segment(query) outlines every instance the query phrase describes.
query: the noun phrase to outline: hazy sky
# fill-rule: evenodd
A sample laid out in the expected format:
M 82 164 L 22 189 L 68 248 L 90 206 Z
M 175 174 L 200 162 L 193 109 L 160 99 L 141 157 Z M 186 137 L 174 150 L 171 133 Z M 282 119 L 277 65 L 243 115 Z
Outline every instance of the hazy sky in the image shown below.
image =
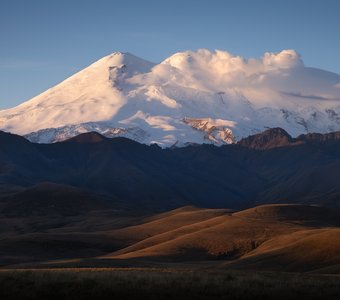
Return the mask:
M 59 82 L 103 56 L 115 51 L 127 51 L 146 59 L 157 62 L 178 51 L 201 48 L 226 50 L 232 53 L 246 57 L 260 57 L 266 51 L 279 51 L 283 49 L 296 49 L 301 55 L 306 65 L 340 73 L 340 1 L 336 0 L 287 0 L 283 1 L 267 0 L 224 0 L 194 1 L 160 0 L 156 1 L 148 0 L 110 0 L 54 0 L 0 0 L 0 109 L 11 107 L 27 100 Z

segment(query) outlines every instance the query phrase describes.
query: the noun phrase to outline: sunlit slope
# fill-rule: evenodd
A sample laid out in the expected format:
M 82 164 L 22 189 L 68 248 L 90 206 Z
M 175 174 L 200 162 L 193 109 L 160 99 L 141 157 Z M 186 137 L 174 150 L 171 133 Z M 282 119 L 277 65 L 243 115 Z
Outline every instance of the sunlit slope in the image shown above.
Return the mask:
M 259 269 L 289 271 L 306 271 L 321 270 L 329 268 L 329 272 L 335 272 L 336 265 L 339 270 L 340 256 L 340 228 L 329 228 L 325 229 L 304 230 L 295 232 L 288 235 L 279 236 L 264 243 L 255 250 L 230 265 L 235 268 Z
M 265 205 L 234 213 L 223 211 L 222 215 L 209 210 L 196 210 L 184 213 L 179 211 L 171 212 L 171 218 L 178 221 L 169 227 L 169 216 L 158 218 L 154 221 L 117 231 L 119 238 L 140 240 L 128 247 L 105 256 L 107 258 L 118 258 L 122 259 L 135 258 L 169 258 L 183 260 L 197 260 L 217 258 L 233 262 L 235 267 L 246 266 L 257 263 L 256 268 L 261 266 L 261 257 L 270 266 L 271 255 L 277 253 L 287 260 L 292 259 L 291 269 L 303 268 L 314 260 L 320 263 L 310 264 L 313 268 L 326 266 L 338 263 L 339 258 L 336 254 L 339 249 L 339 244 L 332 241 L 338 237 L 340 220 L 339 215 L 327 209 L 319 207 L 302 205 Z M 303 254 L 311 248 L 309 259 Z M 198 211 L 200 212 L 201 219 L 197 219 Z M 182 218 L 191 221 L 184 223 Z M 280 264 L 272 264 L 279 268 Z

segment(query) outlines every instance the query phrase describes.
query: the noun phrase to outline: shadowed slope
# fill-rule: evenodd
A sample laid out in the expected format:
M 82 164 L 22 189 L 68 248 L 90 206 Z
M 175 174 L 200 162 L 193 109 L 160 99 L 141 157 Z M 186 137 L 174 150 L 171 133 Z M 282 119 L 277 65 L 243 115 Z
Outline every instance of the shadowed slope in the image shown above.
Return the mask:
M 268 205 L 264 205 L 252 208 L 235 213 L 232 215 L 241 218 L 253 219 L 254 221 L 259 220 L 268 220 L 284 222 L 292 222 L 295 224 L 304 225 L 319 226 L 340 226 L 340 215 L 338 211 L 323 207 L 306 205 L 292 204 L 272 204 Z
M 93 210 L 112 209 L 115 205 L 115 201 L 112 199 L 109 200 L 91 193 L 90 191 L 70 186 L 45 182 L 15 194 L 0 198 L 0 212 L 9 217 L 13 217 L 52 216 L 69 216 L 85 214 Z
M 51 182 L 88 190 L 95 194 L 105 195 L 109 198 L 119 199 L 131 208 L 141 210 L 146 207 L 154 212 L 164 211 L 188 204 L 203 207 L 219 208 L 224 207 L 240 209 L 266 203 L 293 203 L 316 204 L 333 207 L 339 206 L 340 192 L 338 181 L 340 174 L 340 143 L 336 133 L 327 135 L 291 147 L 283 147 L 279 145 L 275 148 L 261 151 L 238 145 L 215 147 L 210 145 L 192 146 L 176 149 L 162 149 L 156 145 L 146 146 L 125 138 L 107 139 L 96 133 L 83 134 L 68 141 L 54 144 L 33 144 L 21 137 L 1 132 L 0 137 L 0 197 L 5 193 L 20 191 L 44 182 Z M 275 133 L 278 129 L 265 131 L 264 136 L 274 136 L 272 142 L 276 142 Z

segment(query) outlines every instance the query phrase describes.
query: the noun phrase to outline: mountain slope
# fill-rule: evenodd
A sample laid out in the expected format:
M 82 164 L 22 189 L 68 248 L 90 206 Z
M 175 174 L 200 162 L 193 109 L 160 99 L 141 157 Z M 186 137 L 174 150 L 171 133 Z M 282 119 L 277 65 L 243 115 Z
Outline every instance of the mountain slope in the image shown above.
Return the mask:
M 282 144 L 275 134 L 267 131 L 263 133 L 264 137 L 269 137 L 268 145 L 272 146 L 268 150 L 265 142 L 260 149 L 254 149 L 252 144 L 216 146 L 210 145 L 191 146 L 171 149 L 163 149 L 155 145 L 148 146 L 125 138 L 106 138 L 96 133 L 86 133 L 66 141 L 52 144 L 35 144 L 17 136 L 4 133 L 0 134 L 0 191 L 6 194 L 20 192 L 35 185 L 45 182 L 56 183 L 88 190 L 96 194 L 104 195 L 108 198 L 120 200 L 126 206 L 142 209 L 147 208 L 151 210 L 165 210 L 185 205 L 208 207 L 246 208 L 256 204 L 271 203 L 294 203 L 317 204 L 339 208 L 340 192 L 339 182 L 340 170 L 340 141 L 335 133 L 324 137 L 302 140 L 285 136 L 285 141 L 293 141 L 286 145 Z M 265 140 L 257 135 L 254 139 Z
M 265 53 L 261 59 L 247 59 L 222 51 L 197 50 L 177 53 L 158 64 L 151 63 L 128 53 L 116 52 L 103 58 L 54 87 L 32 99 L 14 108 L 0 111 L 0 129 L 28 136 L 31 141 L 46 143 L 60 141 L 85 132 L 96 131 L 108 137 L 124 136 L 146 144 L 156 143 L 165 147 L 174 145 L 181 146 L 191 143 L 199 143 L 228 144 L 254 133 L 260 132 L 269 127 L 281 127 L 294 136 L 305 133 L 314 132 L 323 133 L 340 129 L 340 75 L 317 69 L 305 67 L 299 55 L 293 50 L 287 50 L 277 53 Z

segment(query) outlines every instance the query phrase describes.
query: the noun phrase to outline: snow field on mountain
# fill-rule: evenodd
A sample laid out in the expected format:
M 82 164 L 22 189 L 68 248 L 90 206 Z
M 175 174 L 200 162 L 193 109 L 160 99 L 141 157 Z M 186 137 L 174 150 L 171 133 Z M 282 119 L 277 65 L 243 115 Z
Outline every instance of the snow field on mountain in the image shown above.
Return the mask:
M 125 136 L 146 144 L 155 143 L 165 147 L 190 143 L 213 143 L 218 145 L 232 142 L 270 127 L 281 127 L 294 136 L 309 132 L 326 132 L 340 130 L 340 75 L 318 69 L 306 67 L 298 53 L 293 50 L 284 50 L 278 53 L 265 53 L 261 59 L 245 59 L 220 50 L 212 51 L 203 49 L 195 51 L 188 51 L 175 54 L 158 64 L 149 62 L 128 53 L 115 52 L 99 60 L 61 83 L 17 107 L 0 111 L 0 129 L 23 135 L 36 142 L 56 142 L 87 131 L 96 131 L 110 137 Z

